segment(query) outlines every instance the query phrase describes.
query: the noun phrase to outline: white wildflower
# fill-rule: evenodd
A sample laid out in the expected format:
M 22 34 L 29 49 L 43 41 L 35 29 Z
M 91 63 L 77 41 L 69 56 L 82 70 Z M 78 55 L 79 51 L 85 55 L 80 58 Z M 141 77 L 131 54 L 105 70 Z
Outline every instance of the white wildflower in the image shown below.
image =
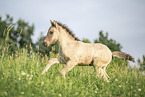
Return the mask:
M 141 91 L 141 89 L 138 89 L 138 91 Z
M 45 82 L 41 82 L 41 85 L 45 84 L 43 83 Z
M 26 73 L 22 71 L 22 75 L 25 76 L 26 74 Z
M 62 96 L 60 93 L 59 96 Z
M 24 94 L 24 92 L 21 92 L 21 94 Z
M 133 89 L 132 85 L 131 88 L 132 89 Z
M 30 75 L 27 75 L 28 78 Z
M 20 80 L 21 80 L 21 78 L 17 78 Z

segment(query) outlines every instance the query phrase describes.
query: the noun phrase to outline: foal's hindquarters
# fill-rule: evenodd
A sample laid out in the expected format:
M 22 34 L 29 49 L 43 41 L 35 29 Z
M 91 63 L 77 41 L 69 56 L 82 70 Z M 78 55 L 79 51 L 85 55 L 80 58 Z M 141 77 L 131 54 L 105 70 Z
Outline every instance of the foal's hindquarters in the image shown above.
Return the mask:
M 108 64 L 111 62 L 112 58 L 112 53 L 109 48 L 105 45 L 101 44 L 97 43 L 99 44 L 95 44 L 95 48 L 96 48 L 93 58 L 93 65 L 95 72 L 96 70 L 96 75 L 102 77 L 106 80 L 108 80 L 108 78 L 110 78 L 107 74 L 105 70 Z
M 93 44 L 91 44 L 79 42 L 79 43 L 76 44 L 78 45 L 72 48 L 74 50 L 71 50 L 71 48 L 68 50 L 75 51 L 69 53 L 72 58 L 68 61 L 66 65 L 61 72 L 61 73 L 64 77 L 65 79 L 65 76 L 66 72 L 70 71 L 74 66 L 78 64 L 82 64 L 86 65 L 91 63 L 92 61 L 95 72 L 96 70 L 96 75 L 102 77 L 106 80 L 108 80 L 109 77 L 105 71 L 106 68 L 109 63 L 111 62 L 112 58 L 112 53 L 108 47 L 104 45 L 99 43 Z

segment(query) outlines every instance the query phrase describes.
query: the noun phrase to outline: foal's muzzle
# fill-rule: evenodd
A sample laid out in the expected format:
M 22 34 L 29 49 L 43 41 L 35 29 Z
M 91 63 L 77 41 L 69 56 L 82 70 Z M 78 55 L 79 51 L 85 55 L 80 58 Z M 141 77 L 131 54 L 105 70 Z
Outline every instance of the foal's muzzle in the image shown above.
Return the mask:
M 50 45 L 52 46 L 56 45 L 54 43 L 50 44 L 48 42 L 44 41 L 43 44 L 44 46 L 49 47 Z

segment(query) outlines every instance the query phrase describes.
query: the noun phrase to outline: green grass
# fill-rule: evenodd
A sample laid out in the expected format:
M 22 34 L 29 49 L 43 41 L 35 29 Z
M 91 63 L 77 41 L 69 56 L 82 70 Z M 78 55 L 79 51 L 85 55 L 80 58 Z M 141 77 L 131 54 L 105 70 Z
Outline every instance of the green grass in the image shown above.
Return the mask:
M 120 97 L 128 97 L 128 96 L 132 97 L 136 96 L 137 97 L 141 97 L 145 96 L 145 76 L 140 74 L 138 70 L 134 68 L 134 69 L 130 70 L 132 69 L 126 67 L 126 63 L 117 63 L 113 61 L 108 65 L 106 71 L 110 77 L 111 78 L 110 82 L 106 82 L 101 78 L 97 78 L 96 76 L 93 68 L 88 66 L 75 66 L 71 71 L 66 74 L 66 79 L 63 79 L 59 73 L 64 66 L 63 64 L 56 64 L 52 65 L 48 71 L 48 72 L 43 75 L 41 75 L 42 70 L 45 68 L 49 59 L 47 56 L 43 57 L 41 55 L 30 52 L 32 54 L 27 54 L 27 50 L 23 49 L 23 50 L 16 51 L 16 54 L 12 55 L 8 55 L 6 51 L 2 50 L 2 54 L 0 56 L 0 97 L 7 97 L 5 96 L 12 97 L 34 97 L 60 97 L 58 96 L 67 97 L 106 97 L 111 96 Z M 50 57 L 56 57 L 56 55 L 54 55 Z

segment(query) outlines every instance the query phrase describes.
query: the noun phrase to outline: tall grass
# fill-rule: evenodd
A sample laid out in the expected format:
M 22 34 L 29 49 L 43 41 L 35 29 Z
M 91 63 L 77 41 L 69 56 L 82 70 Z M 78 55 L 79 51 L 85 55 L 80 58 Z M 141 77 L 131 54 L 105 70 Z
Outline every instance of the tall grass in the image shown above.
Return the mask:
M 66 79 L 62 78 L 59 72 L 61 71 L 61 69 L 65 66 L 62 64 L 56 64 L 52 65 L 48 71 L 48 72 L 43 75 L 41 75 L 42 70 L 44 69 L 47 64 L 48 60 L 52 57 L 58 57 L 58 55 L 51 55 L 50 58 L 46 56 L 42 56 L 38 51 L 38 53 L 34 53 L 30 45 L 30 50 L 28 53 L 27 48 L 28 47 L 21 49 L 17 48 L 17 49 L 14 53 L 10 54 L 9 55 L 9 51 L 10 45 L 7 45 L 5 41 L 0 41 L 0 97 L 32 97 L 30 96 L 39 97 L 60 97 L 58 96 L 67 97 L 98 97 L 96 96 L 103 97 L 113 96 L 124 97 L 129 97 L 127 96 L 135 97 L 133 96 L 141 97 L 145 96 L 145 76 L 140 74 L 139 73 L 138 69 L 134 68 L 131 70 L 130 68 L 126 67 L 127 65 L 126 61 L 114 60 L 108 65 L 106 71 L 111 78 L 109 83 L 105 81 L 101 78 L 97 78 L 93 68 L 88 66 L 75 66 L 71 71 L 66 74 Z M 8 39 L 8 35 L 7 34 L 6 40 Z
M 49 59 L 47 56 L 43 57 L 38 53 L 33 53 L 33 51 L 32 50 L 29 54 L 25 48 L 17 51 L 16 50 L 15 54 L 8 55 L 7 50 L 5 50 L 6 47 L 2 49 L 2 53 L 0 57 L 0 96 L 3 97 L 9 96 L 19 97 L 23 96 L 28 97 L 34 96 L 35 97 L 55 97 L 59 96 L 66 97 L 92 97 L 101 96 L 105 97 L 110 96 L 114 96 L 129 97 L 127 96 L 135 97 L 133 96 L 141 97 L 145 96 L 145 76 L 142 75 L 138 73 L 139 71 L 135 68 L 131 69 L 126 67 L 126 63 L 121 63 L 121 64 L 114 61 L 111 62 L 108 66 L 106 70 L 106 71 L 111 78 L 110 82 L 106 82 L 101 78 L 97 78 L 94 71 L 92 67 L 86 66 L 75 66 L 71 71 L 66 74 L 66 79 L 63 79 L 59 73 L 64 66 L 63 64 L 56 64 L 52 65 L 48 72 L 43 75 L 41 75 L 42 70 L 44 69 Z M 57 57 L 57 55 L 53 55 L 50 57 Z

